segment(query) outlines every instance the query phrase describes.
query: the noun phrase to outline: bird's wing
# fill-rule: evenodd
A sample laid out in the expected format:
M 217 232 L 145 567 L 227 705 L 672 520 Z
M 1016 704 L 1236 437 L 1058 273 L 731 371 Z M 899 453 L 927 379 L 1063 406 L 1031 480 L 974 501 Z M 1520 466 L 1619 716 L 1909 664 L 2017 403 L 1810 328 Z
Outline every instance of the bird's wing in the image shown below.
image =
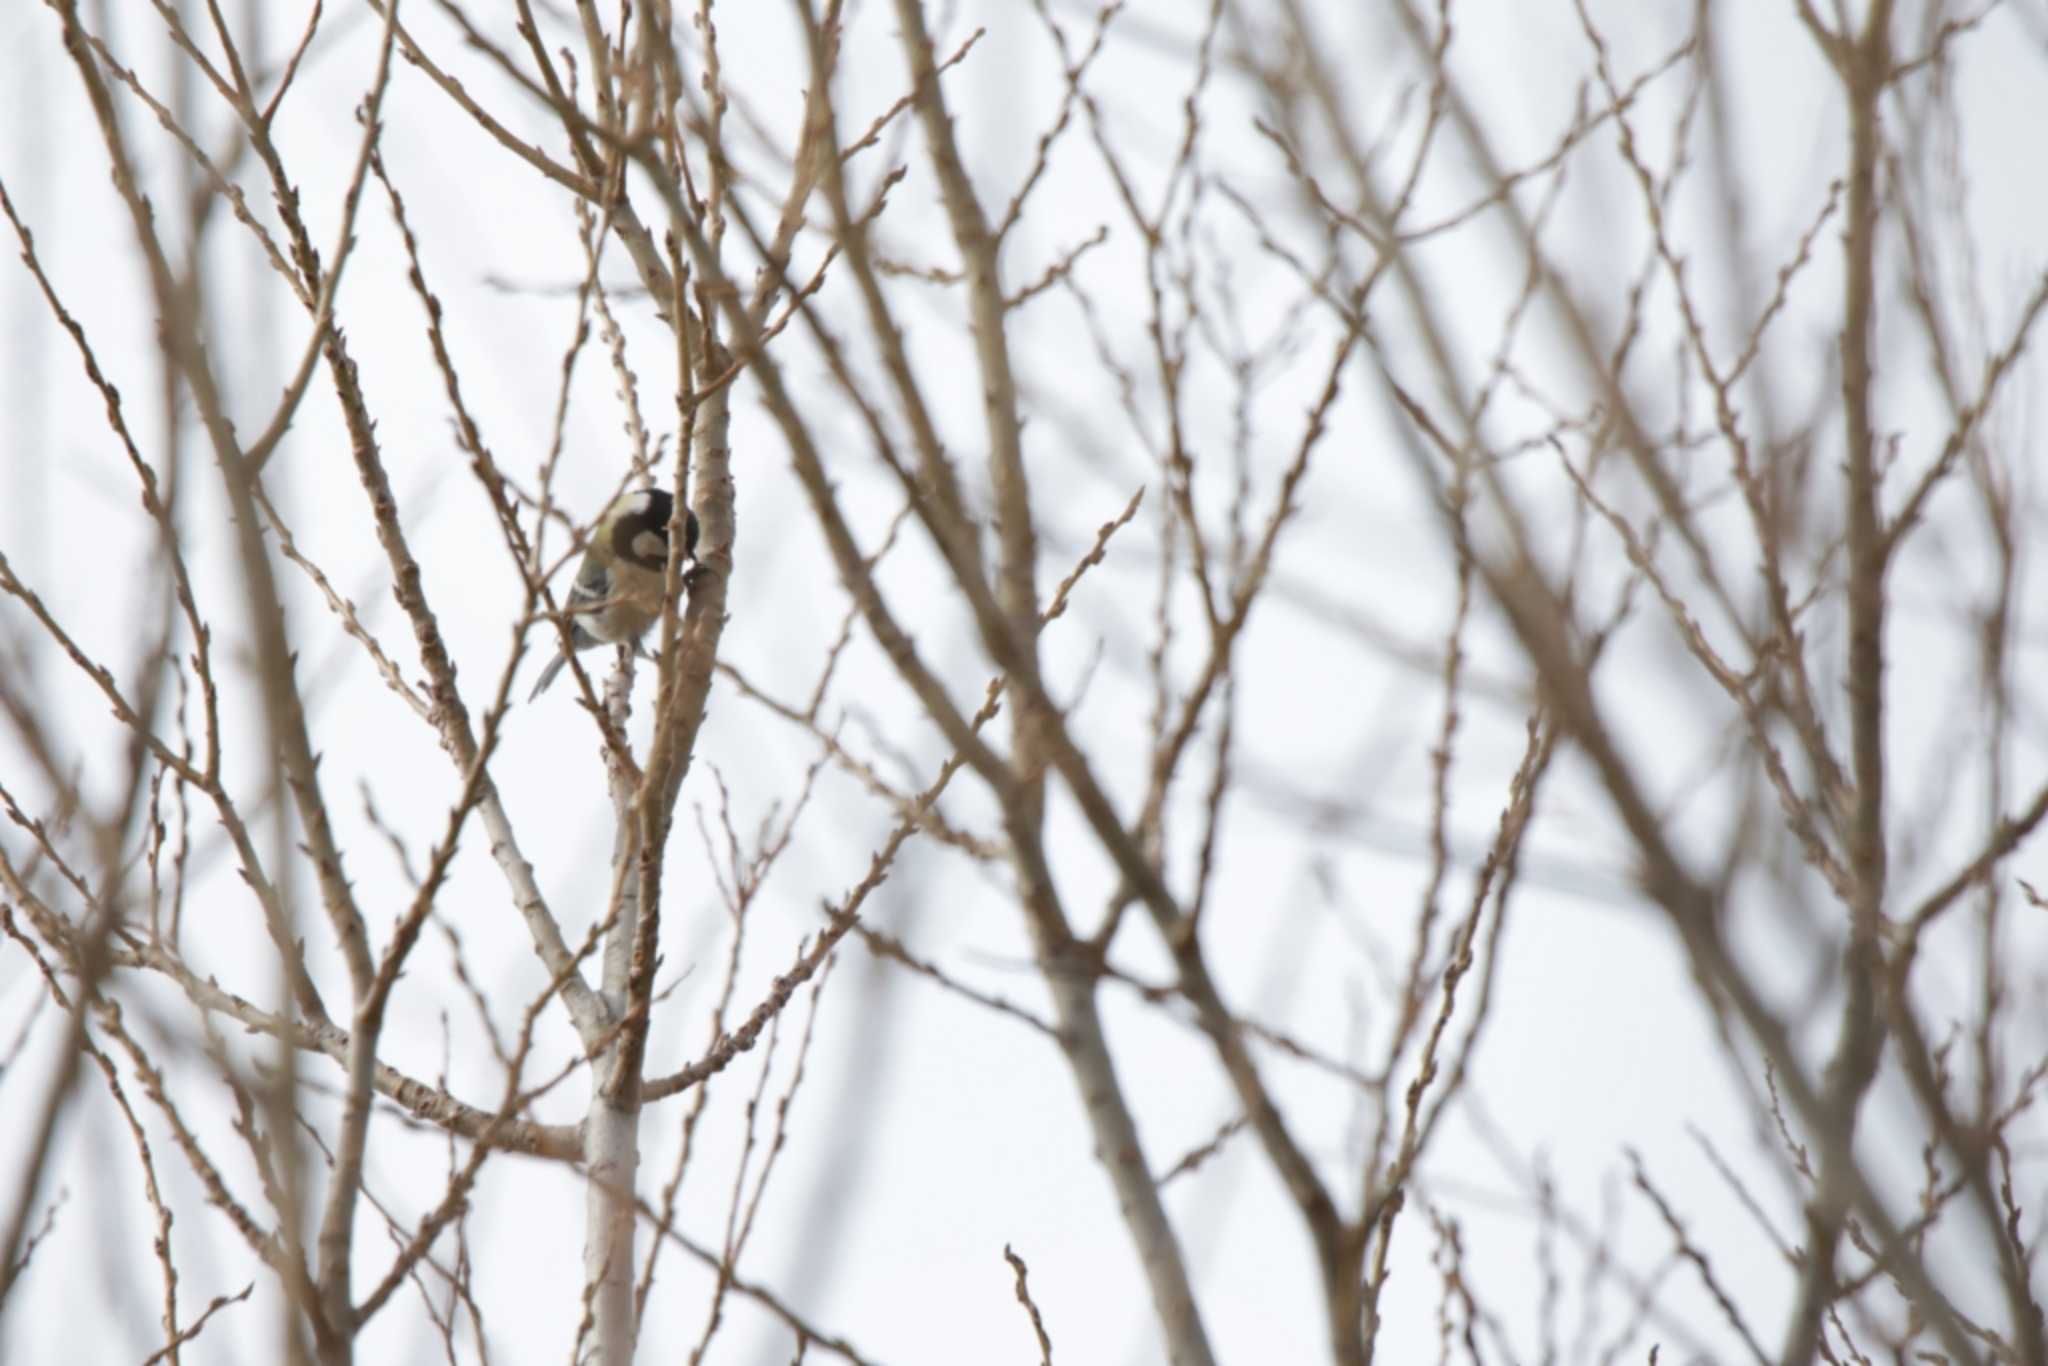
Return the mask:
M 602 559 L 593 553 L 585 556 L 573 584 L 567 604 L 567 610 L 573 613 L 592 610 L 612 595 L 611 575 Z
M 565 608 L 572 616 L 570 644 L 575 651 L 587 650 L 600 643 L 599 638 L 590 632 L 581 621 L 573 621 L 573 614 L 586 614 L 599 609 L 611 595 L 611 577 L 603 562 L 595 554 L 586 554 L 571 588 Z M 554 680 L 566 663 L 567 654 L 557 653 L 547 664 L 538 678 L 528 701 L 537 698 Z

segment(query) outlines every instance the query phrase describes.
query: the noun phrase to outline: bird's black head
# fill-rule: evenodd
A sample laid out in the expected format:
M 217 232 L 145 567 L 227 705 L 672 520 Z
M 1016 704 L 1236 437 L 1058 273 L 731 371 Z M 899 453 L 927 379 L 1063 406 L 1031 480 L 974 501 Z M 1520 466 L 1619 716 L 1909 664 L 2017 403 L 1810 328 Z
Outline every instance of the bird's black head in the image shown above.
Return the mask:
M 668 552 L 667 529 L 673 513 L 673 496 L 659 487 L 631 491 L 620 499 L 610 527 L 611 549 L 616 557 L 634 566 L 657 571 L 665 568 Z M 694 513 L 685 512 L 685 558 L 692 557 L 698 536 L 698 524 Z

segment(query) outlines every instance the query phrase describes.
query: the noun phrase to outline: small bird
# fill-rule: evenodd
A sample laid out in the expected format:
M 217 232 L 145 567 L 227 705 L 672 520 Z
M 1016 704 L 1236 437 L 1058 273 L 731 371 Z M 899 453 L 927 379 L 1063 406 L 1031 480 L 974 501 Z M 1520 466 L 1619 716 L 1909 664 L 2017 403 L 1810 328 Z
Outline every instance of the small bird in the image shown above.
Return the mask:
M 573 617 L 571 643 L 578 652 L 602 643 L 633 643 L 660 617 L 669 547 L 668 527 L 673 511 L 673 496 L 663 489 L 651 488 L 630 490 L 612 503 L 592 531 L 565 608 Z M 540 675 L 528 701 L 539 698 L 567 662 L 566 652 L 552 659 Z M 699 530 L 696 515 L 686 511 L 684 557 L 693 558 Z

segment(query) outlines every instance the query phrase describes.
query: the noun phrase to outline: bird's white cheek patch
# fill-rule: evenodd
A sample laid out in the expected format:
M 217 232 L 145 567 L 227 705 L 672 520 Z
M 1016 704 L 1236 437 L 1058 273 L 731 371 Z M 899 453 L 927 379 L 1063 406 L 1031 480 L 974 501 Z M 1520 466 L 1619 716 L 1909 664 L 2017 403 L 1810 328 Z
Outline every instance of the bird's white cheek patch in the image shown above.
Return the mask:
M 632 542 L 634 555 L 646 561 L 665 563 L 667 558 L 667 549 L 666 538 L 661 534 L 643 530 L 635 535 Z

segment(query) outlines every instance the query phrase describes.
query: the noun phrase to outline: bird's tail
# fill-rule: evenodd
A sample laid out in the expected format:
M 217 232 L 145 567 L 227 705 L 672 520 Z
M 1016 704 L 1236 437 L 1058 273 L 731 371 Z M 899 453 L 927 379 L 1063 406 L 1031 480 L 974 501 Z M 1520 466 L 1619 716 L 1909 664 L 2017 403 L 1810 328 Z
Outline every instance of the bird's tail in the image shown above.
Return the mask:
M 567 658 L 566 654 L 556 653 L 541 672 L 529 697 L 530 703 L 538 698 L 550 685 L 565 665 Z

